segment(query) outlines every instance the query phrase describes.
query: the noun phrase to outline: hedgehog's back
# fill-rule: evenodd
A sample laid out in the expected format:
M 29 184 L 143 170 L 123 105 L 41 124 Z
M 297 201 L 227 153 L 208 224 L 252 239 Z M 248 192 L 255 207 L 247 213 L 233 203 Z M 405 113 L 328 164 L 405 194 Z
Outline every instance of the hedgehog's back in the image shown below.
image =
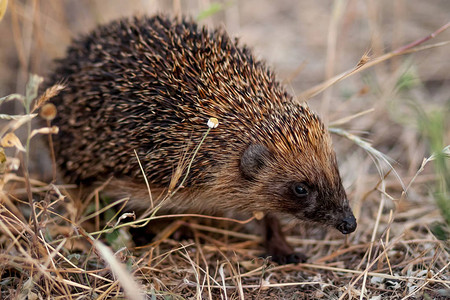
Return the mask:
M 65 176 L 76 183 L 108 178 L 110 175 L 140 177 L 140 169 L 134 156 L 136 150 L 150 180 L 162 184 L 167 184 L 174 168 L 178 164 L 182 153 L 198 142 L 206 129 L 205 125 L 208 118 L 217 117 L 222 125 L 208 136 L 207 145 L 197 158 L 210 168 L 217 164 L 215 157 L 245 142 L 247 129 L 255 124 L 261 123 L 274 108 L 291 100 L 262 62 L 256 61 L 247 49 L 230 40 L 223 31 L 210 32 L 191 21 L 184 20 L 180 22 L 164 17 L 157 16 L 150 18 L 137 18 L 120 20 L 101 26 L 91 33 L 75 41 L 69 49 L 65 58 L 60 60 L 50 83 L 64 80 L 68 86 L 54 101 L 58 109 L 58 115 L 54 122 L 60 127 L 60 134 L 55 140 L 58 162 Z M 199 176 L 201 169 L 192 170 L 192 178 Z

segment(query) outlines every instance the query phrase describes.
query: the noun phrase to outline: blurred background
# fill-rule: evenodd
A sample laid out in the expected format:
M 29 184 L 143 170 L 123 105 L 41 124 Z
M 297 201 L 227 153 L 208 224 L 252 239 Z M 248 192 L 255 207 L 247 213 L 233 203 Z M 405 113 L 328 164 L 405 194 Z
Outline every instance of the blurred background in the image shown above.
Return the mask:
M 450 2 L 445 0 L 422 1 L 418 0 L 383 0 L 379 1 L 337 0 L 300 1 L 236 0 L 217 1 L 203 0 L 127 0 L 88 0 L 71 1 L 49 0 L 9 0 L 9 7 L 4 19 L 0 24 L 1 45 L 0 50 L 0 62 L 2 70 L 0 80 L 0 91 L 4 94 L 23 91 L 28 72 L 44 75 L 51 69 L 51 60 L 63 56 L 67 46 L 74 37 L 87 33 L 97 25 L 117 18 L 135 15 L 150 15 L 160 12 L 168 14 L 192 16 L 207 26 L 224 26 L 231 36 L 240 37 L 241 41 L 253 48 L 256 54 L 272 65 L 283 80 L 288 80 L 294 92 L 299 92 L 320 82 L 328 75 L 348 69 L 355 65 L 366 49 L 372 48 L 375 56 L 429 34 L 449 20 Z M 439 84 L 449 80 L 449 49 L 445 47 L 414 55 L 414 62 L 416 75 L 434 92 L 438 92 Z M 380 67 L 380 71 L 392 72 L 405 58 L 401 58 Z M 346 86 L 339 89 L 350 94 L 355 87 L 346 82 Z M 332 57 L 328 56 L 330 46 L 334 46 L 336 50 Z M 337 31 L 330 45 L 330 31 Z M 447 33 L 437 38 L 442 40 L 449 37 Z
M 354 67 L 367 50 L 375 57 L 428 35 L 449 21 L 450 1 L 395 0 L 371 1 L 346 0 L 290 1 L 235 0 L 225 1 L 193 0 L 105 1 L 16 0 L 9 2 L 6 14 L 0 25 L 0 95 L 24 92 L 29 72 L 45 77 L 52 69 L 52 60 L 63 56 L 72 39 L 91 30 L 97 25 L 122 17 L 160 13 L 190 16 L 209 27 L 221 26 L 253 49 L 256 56 L 267 61 L 292 94 L 296 95 L 334 75 Z M 423 158 L 449 144 L 450 136 L 448 115 L 450 98 L 450 59 L 448 45 L 395 58 L 348 78 L 309 100 L 309 105 L 319 112 L 328 124 L 367 110 L 373 111 L 339 126 L 372 142 L 375 147 L 393 159 L 395 167 L 403 181 L 407 183 L 419 169 Z M 351 141 L 338 136 L 333 136 L 345 184 L 359 215 L 367 189 L 375 187 L 380 177 L 371 157 Z M 435 189 L 433 173 L 418 188 L 417 194 L 411 193 L 412 206 L 423 202 L 422 196 Z M 398 180 L 391 174 L 388 186 L 398 198 L 402 190 Z M 433 39 L 427 44 L 450 40 L 450 30 Z M 22 109 L 8 102 L 1 110 Z

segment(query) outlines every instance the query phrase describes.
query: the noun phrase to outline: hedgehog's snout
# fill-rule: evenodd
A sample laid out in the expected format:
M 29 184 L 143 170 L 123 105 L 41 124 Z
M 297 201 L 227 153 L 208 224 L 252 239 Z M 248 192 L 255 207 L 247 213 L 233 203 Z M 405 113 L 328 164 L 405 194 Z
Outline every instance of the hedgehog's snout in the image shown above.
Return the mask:
M 343 218 L 339 225 L 336 227 L 340 232 L 344 234 L 348 234 L 354 232 L 357 226 L 356 218 L 354 217 L 353 213 L 350 212 L 350 214 Z

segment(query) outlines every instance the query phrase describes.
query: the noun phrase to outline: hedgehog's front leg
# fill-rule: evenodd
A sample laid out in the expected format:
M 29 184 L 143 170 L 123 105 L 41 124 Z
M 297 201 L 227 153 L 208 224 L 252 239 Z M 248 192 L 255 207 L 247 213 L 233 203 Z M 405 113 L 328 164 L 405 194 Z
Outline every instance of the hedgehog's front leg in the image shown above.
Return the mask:
M 280 223 L 277 217 L 271 214 L 266 214 L 263 220 L 264 224 L 265 234 L 265 244 L 267 255 L 271 257 L 271 260 L 280 264 L 286 264 L 304 262 L 306 261 L 306 256 L 301 253 L 294 252 L 293 248 L 289 245 L 281 229 Z

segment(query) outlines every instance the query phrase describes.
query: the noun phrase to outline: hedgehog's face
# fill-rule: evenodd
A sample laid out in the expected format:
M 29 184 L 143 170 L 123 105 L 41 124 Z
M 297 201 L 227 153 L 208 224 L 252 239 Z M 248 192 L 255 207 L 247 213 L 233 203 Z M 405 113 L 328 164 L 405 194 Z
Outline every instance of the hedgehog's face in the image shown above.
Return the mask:
M 257 144 L 248 146 L 241 158 L 240 170 L 242 175 L 248 182 L 251 192 L 268 199 L 260 199 L 269 205 L 268 210 L 286 213 L 293 215 L 299 219 L 318 223 L 334 227 L 345 234 L 353 232 L 356 228 L 356 220 L 349 206 L 346 194 L 342 185 L 335 158 L 334 152 L 324 153 L 318 153 L 312 149 L 306 149 L 297 155 L 281 153 L 275 149 L 271 150 L 264 146 Z

